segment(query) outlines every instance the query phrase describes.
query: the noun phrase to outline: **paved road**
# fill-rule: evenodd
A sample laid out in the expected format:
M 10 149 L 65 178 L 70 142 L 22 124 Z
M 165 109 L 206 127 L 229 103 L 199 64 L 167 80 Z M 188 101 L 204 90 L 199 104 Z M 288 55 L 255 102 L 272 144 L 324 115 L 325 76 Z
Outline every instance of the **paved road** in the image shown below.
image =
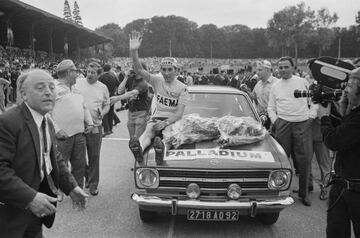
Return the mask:
M 313 203 L 311 207 L 306 207 L 297 200 L 295 195 L 295 204 L 281 212 L 280 218 L 275 225 L 268 227 L 251 218 L 243 218 L 237 222 L 188 222 L 185 217 L 160 216 L 153 224 L 143 224 L 138 216 L 137 207 L 130 198 L 134 186 L 132 169 L 133 159 L 127 146 L 126 112 L 118 113 L 122 123 L 115 128 L 115 133 L 103 140 L 101 155 L 101 181 L 99 187 L 99 196 L 90 197 L 88 207 L 83 213 L 72 209 L 70 199 L 66 198 L 59 205 L 54 227 L 49 230 L 44 228 L 45 237 L 73 238 L 132 237 L 174 237 L 178 238 L 221 237 L 252 237 L 271 238 L 275 237 L 308 238 L 320 238 L 325 237 L 326 217 L 326 202 L 318 200 L 319 187 L 315 185 L 315 191 L 309 195 Z M 317 168 L 314 164 L 315 175 L 319 175 Z M 294 189 L 297 185 L 296 178 L 292 185 Z

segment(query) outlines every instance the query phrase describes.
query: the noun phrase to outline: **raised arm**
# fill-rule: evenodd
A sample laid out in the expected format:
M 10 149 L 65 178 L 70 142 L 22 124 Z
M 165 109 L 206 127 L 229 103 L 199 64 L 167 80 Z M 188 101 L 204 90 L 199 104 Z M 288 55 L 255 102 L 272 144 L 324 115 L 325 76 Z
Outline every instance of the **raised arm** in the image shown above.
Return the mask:
M 144 69 L 143 68 L 139 59 L 138 53 L 138 49 L 140 48 L 142 40 L 142 34 L 136 31 L 132 31 L 130 35 L 129 36 L 129 43 L 130 55 L 132 59 L 133 63 L 134 71 L 135 69 L 136 74 L 138 74 L 147 81 L 151 80 L 150 79 L 150 73 L 149 73 Z

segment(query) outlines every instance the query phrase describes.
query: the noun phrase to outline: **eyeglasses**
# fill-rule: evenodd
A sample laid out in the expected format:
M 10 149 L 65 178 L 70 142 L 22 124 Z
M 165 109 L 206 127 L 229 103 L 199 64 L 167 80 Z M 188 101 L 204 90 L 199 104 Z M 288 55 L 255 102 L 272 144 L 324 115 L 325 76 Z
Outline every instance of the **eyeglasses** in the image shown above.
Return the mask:
M 173 68 L 162 68 L 163 73 L 164 72 L 169 71 L 167 72 L 172 72 L 173 70 Z
M 289 66 L 281 66 L 277 67 L 281 70 L 283 69 L 287 69 L 291 67 Z

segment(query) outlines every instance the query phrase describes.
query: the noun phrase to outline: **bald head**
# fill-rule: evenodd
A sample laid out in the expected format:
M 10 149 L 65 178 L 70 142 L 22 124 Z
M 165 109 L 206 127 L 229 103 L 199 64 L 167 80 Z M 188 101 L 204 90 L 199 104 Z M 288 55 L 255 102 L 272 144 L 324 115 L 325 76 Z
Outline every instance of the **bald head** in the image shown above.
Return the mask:
M 55 84 L 54 80 L 48 72 L 39 69 L 35 69 L 30 71 L 23 75 L 19 78 L 19 87 L 21 94 L 23 100 L 33 109 L 39 113 L 43 115 L 52 110 L 54 105 L 55 97 L 54 88 L 55 90 Z

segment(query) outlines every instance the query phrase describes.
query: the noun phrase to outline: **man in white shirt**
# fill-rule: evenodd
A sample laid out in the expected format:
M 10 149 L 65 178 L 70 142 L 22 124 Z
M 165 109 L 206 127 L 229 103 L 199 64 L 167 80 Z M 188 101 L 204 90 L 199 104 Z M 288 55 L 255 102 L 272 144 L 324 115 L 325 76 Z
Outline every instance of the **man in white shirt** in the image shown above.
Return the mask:
M 270 118 L 268 116 L 267 110 L 270 92 L 271 87 L 276 83 L 280 80 L 279 79 L 273 76 L 272 73 L 272 66 L 270 62 L 266 60 L 265 60 L 261 62 L 260 61 L 257 67 L 257 75 L 258 73 L 259 80 L 255 86 L 253 91 L 257 108 L 257 110 L 260 116 L 261 116 L 264 123 L 264 126 L 268 129 L 270 128 L 271 122 Z
M 76 81 L 78 75 L 77 70 L 72 60 L 64 60 L 59 63 L 56 69 L 58 77 L 55 89 L 55 94 L 56 98 L 54 107 L 52 111 L 52 117 L 55 123 L 56 136 L 58 143 L 58 148 L 66 162 L 71 162 L 71 171 L 79 186 L 83 188 L 84 183 L 86 160 L 86 141 L 84 133 L 86 127 L 86 131 L 90 131 L 93 127 L 93 122 L 89 111 L 85 105 L 83 97 L 80 93 L 76 93 L 72 88 Z
M 308 90 L 309 84 L 306 79 L 293 75 L 294 69 L 294 64 L 292 58 L 288 57 L 284 57 L 279 60 L 279 72 L 281 80 L 271 87 L 268 105 L 268 114 L 274 127 L 275 136 L 276 140 L 280 143 L 289 157 L 293 151 L 294 152 L 299 171 L 299 196 L 303 204 L 307 206 L 311 206 L 311 202 L 308 197 L 308 186 L 310 170 L 310 163 L 312 156 L 311 151 L 312 141 L 311 126 L 312 120 L 317 116 L 317 106 L 312 103 L 309 109 L 307 98 L 294 98 L 294 90 Z
M 94 196 L 98 195 L 99 173 L 99 165 L 100 153 L 102 138 L 102 119 L 105 114 L 109 112 L 110 106 L 109 92 L 106 86 L 102 83 L 97 80 L 102 72 L 102 69 L 100 65 L 94 62 L 90 62 L 87 67 L 87 78 L 79 78 L 75 86 L 76 90 L 79 90 L 84 99 L 85 104 L 89 110 L 93 120 L 94 127 L 89 133 L 85 134 L 88 157 L 88 165 L 86 168 L 86 181 L 89 187 L 90 194 Z

